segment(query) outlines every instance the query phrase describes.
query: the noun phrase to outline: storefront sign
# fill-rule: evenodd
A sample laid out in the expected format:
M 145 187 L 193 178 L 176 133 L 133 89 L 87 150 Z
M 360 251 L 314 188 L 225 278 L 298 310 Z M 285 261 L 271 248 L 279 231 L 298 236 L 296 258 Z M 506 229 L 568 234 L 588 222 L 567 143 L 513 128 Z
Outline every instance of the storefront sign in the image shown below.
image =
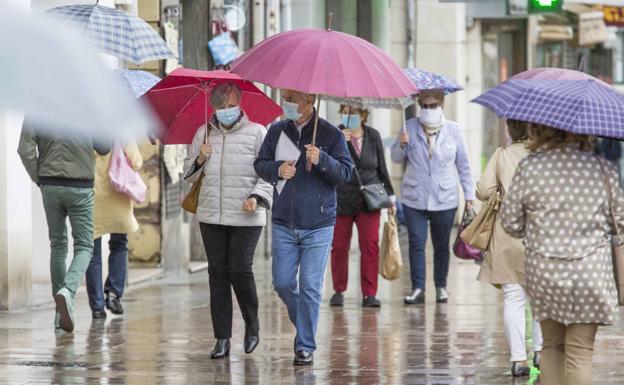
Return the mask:
M 602 43 L 608 40 L 608 35 L 603 16 L 600 12 L 585 12 L 579 14 L 578 35 L 579 45 L 588 45 Z
M 524 16 L 528 15 L 528 2 L 525 0 L 507 0 L 507 10 L 509 15 L 514 16 Z
M 603 6 L 604 21 L 606 25 L 608 25 L 624 27 L 624 7 Z

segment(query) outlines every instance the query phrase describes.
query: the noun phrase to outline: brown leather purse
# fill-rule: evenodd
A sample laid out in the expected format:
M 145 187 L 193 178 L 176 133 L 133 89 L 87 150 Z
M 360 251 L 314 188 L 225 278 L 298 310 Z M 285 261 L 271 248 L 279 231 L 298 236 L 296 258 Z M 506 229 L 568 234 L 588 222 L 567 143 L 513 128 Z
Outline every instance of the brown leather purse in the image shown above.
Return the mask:
M 189 192 L 185 197 L 182 202 L 181 207 L 185 210 L 191 213 L 195 214 L 197 211 L 199 196 L 202 183 L 204 176 L 203 165 L 202 168 L 201 173 L 197 180 L 193 183 L 191 188 Z M 209 124 L 207 128 L 203 143 L 204 144 L 208 143 L 208 139 L 212 126 Z M 205 162 L 208 162 L 207 158 Z

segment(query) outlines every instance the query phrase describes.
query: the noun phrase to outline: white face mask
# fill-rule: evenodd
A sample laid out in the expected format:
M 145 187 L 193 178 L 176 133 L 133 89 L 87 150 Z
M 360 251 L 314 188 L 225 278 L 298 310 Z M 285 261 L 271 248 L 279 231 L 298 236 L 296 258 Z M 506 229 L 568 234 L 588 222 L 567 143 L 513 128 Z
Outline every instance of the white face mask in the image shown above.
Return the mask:
M 433 109 L 429 109 L 421 108 L 420 111 L 419 118 L 420 122 L 425 125 L 432 126 L 437 125 L 441 123 L 443 119 L 443 112 L 442 107 L 438 107 Z

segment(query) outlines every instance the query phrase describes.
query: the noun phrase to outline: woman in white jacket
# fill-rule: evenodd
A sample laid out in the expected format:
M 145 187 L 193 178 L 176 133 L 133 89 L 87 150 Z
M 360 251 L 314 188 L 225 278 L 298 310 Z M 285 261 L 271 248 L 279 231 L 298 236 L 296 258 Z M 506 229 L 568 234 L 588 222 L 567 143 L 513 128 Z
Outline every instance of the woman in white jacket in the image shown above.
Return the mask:
M 252 269 L 254 252 L 263 227 L 266 223 L 266 212 L 272 200 L 273 187 L 256 176 L 253 165 L 266 133 L 266 128 L 250 121 L 240 109 L 241 90 L 234 83 L 222 83 L 212 90 L 210 101 L 215 113 L 208 126 L 208 135 L 205 126 L 199 128 L 193 140 L 185 164 L 185 179 L 192 183 L 204 172 L 198 203 L 197 215 L 209 266 L 210 304 L 214 332 L 217 342 L 211 356 L 214 360 L 229 356 L 232 327 L 232 305 L 231 288 L 233 287 L 246 325 L 244 347 L 245 353 L 251 353 L 259 343 L 258 304 L 255 281 Z

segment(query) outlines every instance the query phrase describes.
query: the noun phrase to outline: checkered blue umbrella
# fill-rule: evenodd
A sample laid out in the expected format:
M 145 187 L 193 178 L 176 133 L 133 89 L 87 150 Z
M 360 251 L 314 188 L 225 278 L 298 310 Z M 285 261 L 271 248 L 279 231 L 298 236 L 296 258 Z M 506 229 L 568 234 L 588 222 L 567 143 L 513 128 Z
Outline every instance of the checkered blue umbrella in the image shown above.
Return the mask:
M 123 80 L 124 85 L 131 91 L 136 98 L 140 97 L 144 94 L 161 80 L 160 78 L 148 72 L 139 70 L 120 70 L 116 71 L 120 76 Z
M 473 102 L 480 104 L 493 111 L 498 117 L 542 124 L 578 134 L 590 135 L 624 139 L 624 94 L 619 93 L 612 88 L 592 80 L 519 80 L 511 79 L 498 85 L 476 98 Z
M 417 68 L 407 68 L 403 70 L 419 90 L 424 90 L 439 89 L 443 90 L 446 95 L 465 89 L 455 81 L 438 74 Z
M 149 61 L 171 58 L 175 57 L 161 37 L 144 20 L 120 10 L 95 4 L 97 5 L 74 5 L 57 7 L 47 11 L 47 14 L 69 22 L 78 28 L 85 30 L 96 43 L 100 51 L 136 64 L 140 64 Z

